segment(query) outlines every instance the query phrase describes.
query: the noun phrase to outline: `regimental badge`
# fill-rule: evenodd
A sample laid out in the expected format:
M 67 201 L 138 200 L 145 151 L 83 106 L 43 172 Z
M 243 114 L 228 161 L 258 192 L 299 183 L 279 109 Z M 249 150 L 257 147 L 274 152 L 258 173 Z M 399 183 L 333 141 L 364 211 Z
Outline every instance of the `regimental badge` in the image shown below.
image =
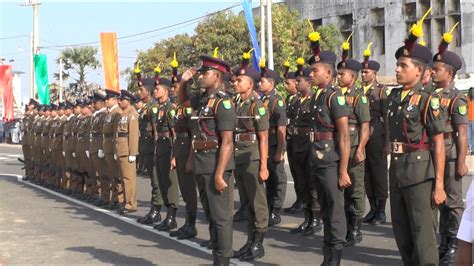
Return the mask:
M 244 75 L 245 73 L 245 69 L 241 69 L 240 71 L 240 75 Z
M 315 61 L 320 61 L 320 56 L 319 55 L 315 55 L 314 57 Z
M 232 106 L 230 100 L 224 100 L 223 102 L 223 106 L 226 110 L 230 110 Z
M 432 109 L 434 110 L 438 110 L 440 106 L 440 103 L 439 98 L 431 98 L 430 103 Z
M 259 107 L 258 110 L 259 115 L 262 116 L 266 114 L 266 110 L 265 107 Z
M 185 111 L 187 115 L 191 115 L 192 113 L 192 108 L 188 107 L 185 109 Z
M 463 106 L 459 106 L 458 109 L 459 113 L 462 115 L 466 115 L 467 113 L 467 106 L 465 105 L 461 105 Z
M 363 104 L 367 104 L 368 101 L 366 96 L 362 96 L 361 99 L 361 100 Z
M 346 102 L 345 97 L 343 96 L 337 96 L 337 102 L 340 106 L 344 106 Z
M 158 108 L 157 107 L 153 107 L 152 110 L 152 111 L 155 115 L 158 111 Z
M 403 53 L 404 56 L 409 56 L 409 53 L 408 49 L 404 48 Z
M 279 107 L 283 107 L 284 105 L 283 101 L 282 100 L 278 100 L 278 105 Z
M 170 112 L 170 116 L 174 117 L 176 114 L 175 110 L 173 108 Z

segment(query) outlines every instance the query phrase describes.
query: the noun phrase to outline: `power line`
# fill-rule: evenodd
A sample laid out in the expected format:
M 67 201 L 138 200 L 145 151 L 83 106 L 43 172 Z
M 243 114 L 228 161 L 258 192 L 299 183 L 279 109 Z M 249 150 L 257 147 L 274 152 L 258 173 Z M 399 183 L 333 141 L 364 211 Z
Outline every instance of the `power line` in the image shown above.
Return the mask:
M 184 21 L 174 24 L 159 28 L 147 31 L 120 37 L 116 38 L 119 39 L 117 40 L 130 38 L 147 34 L 167 29 L 182 25 L 187 23 L 196 21 L 216 14 L 230 10 L 236 7 L 241 5 L 240 2 L 224 9 L 219 10 L 205 15 Z M 83 46 L 85 46 L 95 44 L 100 44 L 100 41 L 97 41 L 93 42 L 89 42 L 74 44 L 63 45 L 47 46 L 39 47 L 42 48 L 50 48 L 54 47 L 58 48 L 62 47 Z
M 6 40 L 13 39 L 22 38 L 26 38 L 29 36 L 27 35 L 19 35 L 15 36 L 5 37 L 0 38 L 0 40 Z

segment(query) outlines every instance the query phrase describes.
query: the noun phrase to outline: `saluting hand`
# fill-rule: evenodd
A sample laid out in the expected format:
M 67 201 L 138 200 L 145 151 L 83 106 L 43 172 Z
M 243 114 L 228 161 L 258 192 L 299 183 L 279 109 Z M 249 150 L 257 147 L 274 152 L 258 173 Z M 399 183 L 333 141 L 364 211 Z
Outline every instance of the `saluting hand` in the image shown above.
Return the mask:
M 432 193 L 432 206 L 433 208 L 437 208 L 437 207 L 445 202 L 447 196 L 444 190 L 444 188 L 440 187 L 437 185 L 436 185 L 434 190 Z
M 195 68 L 191 68 L 187 70 L 182 74 L 182 78 L 181 79 L 186 82 L 192 79 L 192 78 L 196 72 L 196 69 Z
M 225 181 L 222 176 L 216 176 L 215 175 L 214 180 L 216 191 L 221 193 L 221 192 L 225 191 L 225 190 L 228 186 L 228 185 Z
M 338 185 L 341 190 L 345 188 L 347 188 L 351 186 L 351 181 L 349 176 L 347 172 L 346 171 L 344 172 L 339 174 L 338 183 Z

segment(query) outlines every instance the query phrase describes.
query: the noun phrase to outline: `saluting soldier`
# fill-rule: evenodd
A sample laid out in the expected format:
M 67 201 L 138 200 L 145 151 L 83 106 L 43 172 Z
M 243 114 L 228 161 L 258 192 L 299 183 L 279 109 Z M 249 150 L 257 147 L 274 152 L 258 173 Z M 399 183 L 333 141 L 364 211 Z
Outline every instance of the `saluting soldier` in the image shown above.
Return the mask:
M 102 146 L 103 139 L 102 128 L 107 111 L 104 101 L 105 101 L 105 95 L 96 91 L 93 96 L 93 102 L 95 111 L 92 116 L 91 130 L 90 131 L 91 136 L 91 140 L 89 148 L 90 155 L 94 171 L 95 185 L 95 189 L 93 193 L 95 200 L 93 204 L 97 206 L 101 206 L 107 202 L 107 200 L 103 198 L 103 194 L 101 190 L 102 182 L 101 184 L 104 174 L 104 169 L 105 161 Z
M 298 189 L 299 195 L 304 207 L 304 222 L 297 227 L 290 230 L 291 233 L 299 233 L 305 235 L 313 235 L 322 230 L 321 219 L 321 210 L 318 198 L 318 194 L 311 178 L 311 140 L 310 136 L 312 131 L 313 116 L 312 103 L 315 94 L 312 88 L 312 83 L 310 75 L 312 70 L 309 68 L 299 68 L 295 73 L 297 89 L 299 95 L 298 100 L 295 104 L 296 114 L 294 118 L 292 137 L 293 145 L 291 158 L 299 164 L 294 170 L 295 174 L 293 179 L 298 180 Z
M 439 207 L 440 215 L 439 226 L 439 230 L 441 237 L 441 243 L 438 250 L 441 265 L 452 265 L 456 256 L 457 246 L 457 234 L 461 218 L 464 208 L 462 192 L 462 178 L 467 174 L 469 170 L 466 164 L 467 146 L 467 128 L 468 120 L 467 111 L 468 101 L 467 97 L 456 88 L 454 80 L 457 71 L 461 70 L 462 64 L 462 58 L 455 53 L 447 50 L 448 46 L 452 39 L 451 33 L 445 33 L 437 54 L 433 57 L 434 64 L 433 73 L 433 77 L 436 87 L 436 92 L 440 98 L 446 130 L 444 134 L 444 141 L 446 153 L 446 161 L 444 175 L 444 185 L 447 196 L 446 202 Z
M 118 211 L 119 214 L 131 213 L 137 211 L 137 188 L 136 157 L 138 153 L 139 130 L 138 123 L 138 114 L 136 110 L 133 106 L 137 99 L 132 93 L 125 90 L 121 90 L 120 99 L 121 117 L 116 129 L 116 136 L 114 146 L 116 156 L 120 171 L 120 176 L 123 180 L 123 186 L 122 191 L 119 191 L 119 203 L 121 207 Z
M 235 103 L 237 118 L 238 119 L 235 134 L 235 178 L 237 182 L 241 196 L 240 200 L 243 206 L 248 206 L 248 210 L 247 233 L 248 237 L 247 241 L 233 256 L 243 261 L 251 261 L 263 257 L 265 253 L 263 245 L 264 236 L 268 227 L 268 209 L 264 182 L 268 179 L 269 173 L 267 166 L 268 159 L 268 139 L 269 119 L 268 114 L 264 105 L 259 99 L 254 89 L 260 80 L 260 73 L 254 67 L 242 67 L 237 71 L 234 86 L 235 92 L 240 95 Z
M 397 60 L 396 75 L 397 81 L 402 87 L 392 89 L 389 99 L 388 116 L 391 147 L 391 158 L 389 175 L 390 181 L 390 192 L 391 212 L 394 235 L 404 265 L 438 265 L 438 255 L 436 241 L 434 207 L 437 207 L 445 201 L 446 197 L 443 178 L 444 174 L 445 152 L 443 134 L 445 127 L 441 112 L 440 101 L 437 95 L 433 95 L 421 90 L 423 73 L 432 56 L 430 50 L 416 43 L 417 37 L 421 31 L 422 20 L 412 27 L 412 31 L 405 44 L 396 51 L 395 56 Z M 430 150 L 430 144 L 434 148 L 431 154 Z
M 179 191 L 178 182 L 175 169 L 171 169 L 171 161 L 173 154 L 174 125 L 174 117 L 176 114 L 176 107 L 170 100 L 168 96 L 171 85 L 171 81 L 167 79 L 156 76 L 155 81 L 154 97 L 156 101 L 156 105 L 151 108 L 151 120 L 154 132 L 155 148 L 155 164 L 157 175 L 157 179 L 163 200 L 167 210 L 166 218 L 159 224 L 153 227 L 159 231 L 168 231 L 177 228 L 176 217 L 176 212 L 179 205 Z
M 205 244 L 214 246 L 213 257 L 215 265 L 229 265 L 229 259 L 233 256 L 232 245 L 233 223 L 232 219 L 234 183 L 232 177 L 232 171 L 235 167 L 233 151 L 233 131 L 235 127 L 236 114 L 231 98 L 224 90 L 223 81 L 223 76 L 230 71 L 230 65 L 216 57 L 201 56 L 202 64 L 199 77 L 201 86 L 205 89 L 204 93 L 190 97 L 191 106 L 197 111 L 198 124 L 193 135 L 194 168 L 203 207 L 210 222 L 210 232 L 211 240 Z M 186 92 L 186 85 L 195 74 L 195 70 L 187 70 L 182 77 L 179 91 L 180 97 L 184 97 Z
M 114 149 L 115 135 L 118 124 L 120 122 L 122 110 L 118 105 L 117 97 L 119 97 L 120 93 L 112 90 L 106 89 L 106 105 L 108 112 L 104 119 L 103 129 L 102 127 L 103 138 L 102 147 L 106 164 L 106 166 L 103 180 L 101 180 L 101 192 L 104 196 L 102 197 L 109 209 L 118 209 L 119 207 L 117 200 L 113 195 L 116 190 L 115 180 L 119 180 L 120 173 L 118 163 L 116 160 L 117 156 Z
M 28 103 L 26 112 L 25 114 L 23 131 L 22 144 L 23 156 L 24 154 L 25 173 L 24 180 L 32 180 L 34 177 L 33 151 L 34 133 L 34 122 L 38 115 L 38 109 L 39 105 L 34 99 L 30 99 L 29 103 Z
M 270 176 L 266 182 L 267 188 L 267 199 L 269 207 L 269 225 L 272 226 L 279 224 L 281 222 L 280 211 L 283 205 L 286 196 L 287 178 L 284 168 L 284 151 L 286 135 L 286 123 L 287 125 L 286 110 L 284 100 L 275 88 L 278 81 L 278 76 L 275 71 L 267 68 L 263 60 L 260 64 L 262 78 L 261 79 L 259 89 L 262 94 L 261 99 L 269 113 L 269 121 L 270 125 L 269 132 L 269 160 L 268 165 Z
M 337 77 L 339 88 L 346 99 L 346 105 L 350 111 L 349 120 L 349 130 L 351 142 L 351 151 L 349 161 L 349 168 L 348 170 L 352 185 L 344 190 L 345 198 L 345 207 L 346 219 L 348 227 L 345 246 L 352 246 L 362 241 L 361 225 L 365 211 L 365 193 L 364 178 L 365 166 L 364 162 L 366 157 L 365 152 L 365 147 L 369 138 L 369 133 L 370 111 L 367 97 L 360 94 L 356 86 L 359 73 L 362 68 L 362 64 L 358 61 L 348 57 L 349 44 L 347 40 L 342 47 L 343 50 L 342 61 L 338 63 L 337 68 L 338 72 Z
M 310 134 L 311 145 L 311 175 L 318 193 L 324 227 L 323 252 L 324 259 L 321 265 L 339 265 L 342 256 L 343 244 L 346 238 L 346 221 L 344 211 L 344 194 L 343 189 L 352 185 L 348 172 L 348 166 L 350 150 L 350 139 L 348 127 L 348 119 L 349 113 L 343 93 L 334 87 L 332 83 L 335 72 L 336 55 L 329 51 L 320 51 L 320 36 L 318 32 L 310 32 L 309 37 L 313 54 L 307 61 L 312 70 L 311 75 L 313 85 L 318 87 L 319 89 L 313 101 L 313 130 Z
M 364 53 L 364 60 L 362 64 L 361 77 L 362 85 L 359 89 L 360 95 L 365 95 L 369 101 L 370 115 L 370 133 L 366 148 L 365 173 L 364 181 L 366 193 L 370 206 L 370 210 L 364 218 L 362 222 L 373 224 L 384 224 L 386 221 L 385 209 L 388 196 L 388 174 L 387 155 L 384 148 L 389 141 L 385 139 L 388 135 L 388 124 L 385 118 L 387 111 L 387 97 L 390 92 L 385 86 L 377 82 L 377 73 L 380 68 L 380 64 L 374 60 L 369 60 L 371 54 L 370 47 L 372 43 L 370 43 Z

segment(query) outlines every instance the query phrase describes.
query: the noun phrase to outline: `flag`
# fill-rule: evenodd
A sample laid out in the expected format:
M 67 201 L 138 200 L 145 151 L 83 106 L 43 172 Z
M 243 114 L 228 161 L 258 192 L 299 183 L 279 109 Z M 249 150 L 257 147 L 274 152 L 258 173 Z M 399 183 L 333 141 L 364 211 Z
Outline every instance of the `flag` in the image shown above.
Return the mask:
M 117 36 L 115 32 L 108 33 L 100 33 L 101 44 L 103 61 L 103 65 L 105 80 L 106 88 L 118 92 L 120 91 L 119 84 L 118 60 L 117 41 Z
M 259 65 L 260 59 L 260 50 L 258 41 L 257 36 L 256 28 L 255 26 L 253 17 L 251 1 L 249 0 L 243 0 L 242 6 L 243 6 L 244 13 L 247 24 L 252 45 L 254 50 L 252 54 L 253 64 L 254 68 L 258 70 L 260 69 Z
M 14 99 L 12 86 L 13 72 L 11 65 L 0 65 L 0 92 L 3 92 L 3 117 L 5 121 L 10 121 L 14 119 Z
M 37 88 L 38 98 L 41 104 L 50 104 L 50 93 L 48 79 L 47 58 L 45 54 L 35 54 L 34 59 L 35 77 Z

